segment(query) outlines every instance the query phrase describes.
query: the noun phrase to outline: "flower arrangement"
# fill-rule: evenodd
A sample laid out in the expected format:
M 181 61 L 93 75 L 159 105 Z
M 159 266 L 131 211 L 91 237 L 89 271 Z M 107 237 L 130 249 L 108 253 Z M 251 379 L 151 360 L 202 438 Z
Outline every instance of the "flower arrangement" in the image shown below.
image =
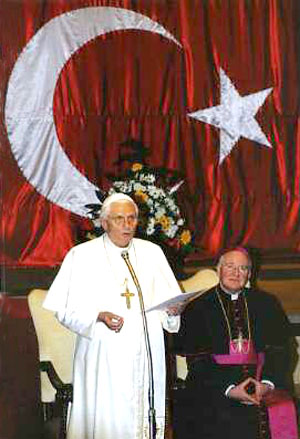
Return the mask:
M 192 236 L 190 231 L 185 225 L 185 221 L 176 202 L 174 195 L 183 182 L 183 180 L 176 184 L 170 188 L 165 189 L 157 184 L 157 172 L 153 169 L 139 162 L 134 162 L 128 170 L 124 179 L 115 179 L 111 187 L 108 192 L 108 195 L 117 192 L 125 193 L 133 198 L 139 208 L 139 214 L 138 236 L 160 243 L 173 248 L 182 254 L 184 254 L 192 250 Z

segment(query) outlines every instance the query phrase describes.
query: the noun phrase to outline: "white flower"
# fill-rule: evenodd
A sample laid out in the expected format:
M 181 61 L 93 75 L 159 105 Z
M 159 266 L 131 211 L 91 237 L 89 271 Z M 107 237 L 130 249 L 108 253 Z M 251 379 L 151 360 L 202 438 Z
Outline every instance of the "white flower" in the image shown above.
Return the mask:
M 155 218 L 157 219 L 161 217 L 166 214 L 166 209 L 164 207 L 160 206 L 158 207 L 157 208 L 157 209 L 155 213 Z
M 149 186 L 149 195 L 153 197 L 154 199 L 158 199 L 159 197 L 164 195 L 164 191 L 161 189 L 154 186 Z
M 134 191 L 140 191 L 144 192 L 146 191 L 146 187 L 140 183 L 133 183 L 133 187 Z
M 98 216 L 97 218 L 93 218 L 92 221 L 95 228 L 100 228 L 101 226 L 100 218 Z
M 115 181 L 113 185 L 113 189 L 116 188 L 118 192 L 119 191 L 124 193 L 128 193 L 131 192 L 132 188 L 132 183 L 130 180 L 129 182 L 123 181 Z M 114 193 L 114 190 L 113 191 Z
M 153 217 L 150 217 L 148 223 L 146 230 L 146 234 L 149 236 L 153 234 L 155 231 L 155 221 Z
M 152 174 L 145 174 L 141 173 L 140 176 L 140 181 L 143 181 L 147 183 L 154 183 L 155 181 L 155 176 Z
M 176 207 L 174 202 L 173 199 L 167 196 L 165 201 L 169 208 L 173 208 Z
M 178 230 L 178 227 L 177 226 L 173 224 L 174 225 L 172 225 L 168 228 L 169 229 L 165 231 L 166 235 L 170 238 L 174 238 Z

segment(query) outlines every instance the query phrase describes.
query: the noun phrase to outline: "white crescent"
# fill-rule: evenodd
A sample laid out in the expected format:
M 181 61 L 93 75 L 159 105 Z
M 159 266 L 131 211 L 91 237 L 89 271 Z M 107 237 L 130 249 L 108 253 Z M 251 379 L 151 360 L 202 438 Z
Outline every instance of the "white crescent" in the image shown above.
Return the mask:
M 72 55 L 81 47 L 89 41 L 99 36 L 113 31 L 134 29 L 156 33 L 168 39 L 181 47 L 180 43 L 163 26 L 144 15 L 127 9 L 111 7 L 86 7 L 65 13 L 50 20 L 37 32 L 24 48 L 15 64 L 9 80 L 6 98 L 5 111 L 5 119 L 8 136 L 14 156 L 24 176 L 36 189 L 39 193 L 52 202 L 66 209 L 82 216 L 88 216 L 85 204 L 100 203 L 95 193 L 98 188 L 93 184 L 73 166 L 63 149 L 57 136 L 53 114 L 53 101 L 56 82 L 64 66 Z

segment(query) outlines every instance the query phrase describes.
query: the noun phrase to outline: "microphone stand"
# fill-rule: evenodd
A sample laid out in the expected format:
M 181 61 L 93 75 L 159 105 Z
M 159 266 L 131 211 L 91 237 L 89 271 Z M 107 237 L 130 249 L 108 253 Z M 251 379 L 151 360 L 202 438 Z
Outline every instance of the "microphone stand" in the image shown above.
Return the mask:
M 153 366 L 151 349 L 150 345 L 148 328 L 144 305 L 143 297 L 141 288 L 138 280 L 130 261 L 128 251 L 122 251 L 121 255 L 125 262 L 129 270 L 138 292 L 138 294 L 142 316 L 144 333 L 148 364 L 149 380 L 149 390 L 148 394 L 149 402 L 149 410 L 148 414 L 149 426 L 149 439 L 155 439 L 156 435 L 156 424 L 154 402 L 154 389 Z

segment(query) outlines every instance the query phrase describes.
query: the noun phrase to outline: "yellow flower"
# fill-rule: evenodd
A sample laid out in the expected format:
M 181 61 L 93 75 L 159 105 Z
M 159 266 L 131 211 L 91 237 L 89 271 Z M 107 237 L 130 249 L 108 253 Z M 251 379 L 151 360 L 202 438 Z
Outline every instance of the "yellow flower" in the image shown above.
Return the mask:
M 190 243 L 191 239 L 191 234 L 189 230 L 183 230 L 180 237 L 180 242 L 182 245 L 186 245 Z
M 163 229 L 164 230 L 168 230 L 170 226 L 170 219 L 165 215 L 161 216 L 157 221 L 159 223 L 160 223 Z
M 135 192 L 135 198 L 139 200 L 141 203 L 145 203 L 148 200 L 149 196 L 144 192 L 140 189 Z
M 140 163 L 133 163 L 132 168 L 131 168 L 133 172 L 137 172 L 141 170 L 143 167 L 144 166 Z
M 90 240 L 94 239 L 98 236 L 96 234 L 91 231 L 88 231 L 86 235 L 86 237 Z

